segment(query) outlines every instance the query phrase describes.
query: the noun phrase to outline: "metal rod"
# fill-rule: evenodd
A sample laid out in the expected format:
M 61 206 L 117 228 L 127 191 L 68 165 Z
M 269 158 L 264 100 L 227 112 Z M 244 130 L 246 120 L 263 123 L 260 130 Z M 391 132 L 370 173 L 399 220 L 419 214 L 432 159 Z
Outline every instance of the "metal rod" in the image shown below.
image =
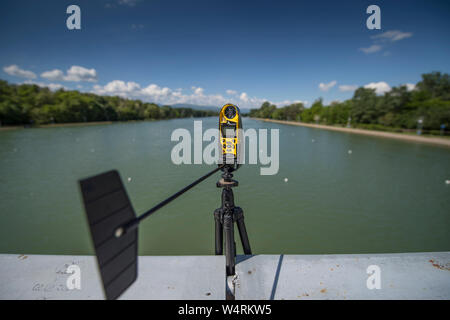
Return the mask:
M 136 228 L 142 220 L 146 218 L 153 213 L 169 203 L 174 200 L 178 197 L 204 180 L 218 171 L 223 168 L 224 165 L 222 165 L 213 170 L 179 191 L 163 201 L 158 204 L 144 213 L 123 226 L 118 228 L 115 232 L 115 236 L 118 237 L 122 236 L 123 234 Z

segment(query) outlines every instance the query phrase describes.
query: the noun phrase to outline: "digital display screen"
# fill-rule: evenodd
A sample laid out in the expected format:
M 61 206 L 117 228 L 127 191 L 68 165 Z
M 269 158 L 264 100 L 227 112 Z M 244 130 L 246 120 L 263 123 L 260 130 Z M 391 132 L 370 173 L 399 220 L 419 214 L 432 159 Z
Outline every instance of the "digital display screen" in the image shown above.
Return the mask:
M 236 126 L 234 125 L 226 124 L 222 124 L 221 128 L 222 136 L 222 137 L 231 138 L 235 138 L 236 136 Z M 228 137 L 227 135 L 228 132 Z

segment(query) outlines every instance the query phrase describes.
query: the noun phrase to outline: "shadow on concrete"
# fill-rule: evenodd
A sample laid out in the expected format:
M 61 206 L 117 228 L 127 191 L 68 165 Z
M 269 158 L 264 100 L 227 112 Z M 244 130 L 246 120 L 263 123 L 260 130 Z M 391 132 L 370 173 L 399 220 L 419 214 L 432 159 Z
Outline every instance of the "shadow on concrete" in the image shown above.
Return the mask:
M 279 260 L 276 272 L 272 289 L 271 293 L 270 300 L 274 300 L 279 277 L 282 263 L 284 255 L 282 254 L 281 253 Z
M 237 255 L 236 258 L 236 265 L 242 262 L 252 258 L 253 257 L 257 255 Z

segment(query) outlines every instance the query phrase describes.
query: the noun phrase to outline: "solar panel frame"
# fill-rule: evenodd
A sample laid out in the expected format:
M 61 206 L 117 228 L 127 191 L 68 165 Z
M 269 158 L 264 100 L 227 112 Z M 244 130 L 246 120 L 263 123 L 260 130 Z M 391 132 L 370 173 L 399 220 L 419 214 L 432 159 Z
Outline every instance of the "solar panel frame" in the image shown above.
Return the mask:
M 108 300 L 116 299 L 137 279 L 138 259 L 138 232 L 137 228 L 124 234 L 118 238 L 114 236 L 115 229 L 136 218 L 136 215 L 125 189 L 119 174 L 115 169 L 89 178 L 80 180 L 79 183 L 91 236 L 92 242 L 94 246 L 96 254 L 98 266 L 102 280 L 105 295 Z

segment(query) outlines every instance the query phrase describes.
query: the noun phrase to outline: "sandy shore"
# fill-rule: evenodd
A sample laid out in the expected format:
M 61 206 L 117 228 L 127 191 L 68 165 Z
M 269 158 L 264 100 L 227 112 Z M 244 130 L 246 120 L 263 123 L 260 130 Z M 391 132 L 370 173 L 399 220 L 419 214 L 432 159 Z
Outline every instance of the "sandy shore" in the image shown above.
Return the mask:
M 351 133 L 367 135 L 381 137 L 385 138 L 398 139 L 406 141 L 417 142 L 438 145 L 450 147 L 450 139 L 434 137 L 422 136 L 388 132 L 370 130 L 362 129 L 350 128 L 338 127 L 323 125 L 281 120 L 266 119 L 256 118 L 252 119 L 263 121 L 283 124 L 301 126 L 329 130 Z

